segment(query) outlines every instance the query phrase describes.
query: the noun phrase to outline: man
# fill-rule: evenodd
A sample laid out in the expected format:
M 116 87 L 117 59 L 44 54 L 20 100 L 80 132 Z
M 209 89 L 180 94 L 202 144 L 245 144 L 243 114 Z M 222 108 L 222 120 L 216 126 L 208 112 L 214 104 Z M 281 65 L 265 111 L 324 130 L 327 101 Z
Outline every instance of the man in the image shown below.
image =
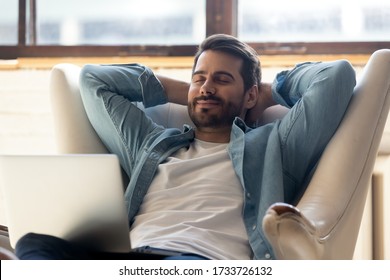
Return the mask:
M 155 75 L 150 69 L 141 65 L 88 65 L 83 68 L 80 79 L 82 97 L 89 119 L 102 140 L 111 152 L 118 155 L 122 166 L 131 179 L 125 193 L 131 230 L 130 235 L 132 246 L 138 248 L 149 247 L 178 252 L 200 259 L 271 259 L 275 256 L 262 231 L 262 219 L 267 209 L 272 203 L 282 201 L 293 203 L 304 190 L 304 181 L 312 171 L 325 147 L 337 128 L 349 103 L 355 83 L 355 74 L 350 64 L 345 61 L 322 63 L 303 63 L 290 70 L 279 73 L 272 84 L 262 83 L 260 64 L 256 53 L 252 48 L 233 37 L 219 34 L 211 36 L 201 44 L 195 58 L 190 84 Z M 188 111 L 195 127 L 184 126 L 183 132 L 177 129 L 166 129 L 152 122 L 131 101 L 142 101 L 146 107 L 171 102 L 188 105 Z M 51 237 L 32 236 L 19 242 L 16 251 L 20 258 L 38 257 L 49 258 L 72 258 L 81 252 L 72 249 L 67 256 L 53 256 L 48 248 L 42 249 Z M 292 108 L 283 119 L 261 127 L 251 128 L 267 107 L 279 104 Z M 38 246 L 30 246 L 33 240 L 41 240 Z

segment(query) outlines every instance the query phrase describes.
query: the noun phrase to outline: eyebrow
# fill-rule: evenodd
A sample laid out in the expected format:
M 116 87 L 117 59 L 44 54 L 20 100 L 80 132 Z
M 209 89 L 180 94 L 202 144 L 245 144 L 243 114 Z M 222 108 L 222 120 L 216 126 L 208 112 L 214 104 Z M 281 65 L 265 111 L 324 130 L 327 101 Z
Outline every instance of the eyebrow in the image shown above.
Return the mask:
M 234 76 L 230 73 L 226 71 L 218 71 L 213 74 L 214 75 L 224 75 L 228 76 L 232 79 L 235 80 Z M 192 75 L 192 77 L 196 75 L 203 75 L 207 73 L 208 72 L 201 70 L 197 70 L 199 71 L 195 71 Z

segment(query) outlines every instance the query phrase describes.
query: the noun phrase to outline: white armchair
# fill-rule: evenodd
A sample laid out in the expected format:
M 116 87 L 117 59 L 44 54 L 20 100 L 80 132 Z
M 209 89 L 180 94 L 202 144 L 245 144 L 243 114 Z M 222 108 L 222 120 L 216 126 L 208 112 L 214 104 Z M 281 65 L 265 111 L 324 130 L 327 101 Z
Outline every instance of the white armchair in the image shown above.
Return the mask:
M 271 206 L 263 221 L 264 231 L 278 259 L 351 259 L 353 255 L 369 185 L 390 105 L 390 50 L 379 50 L 372 55 L 361 76 L 355 89 L 355 95 L 339 128 L 327 147 L 311 180 L 305 193 L 297 205 L 288 205 L 282 202 Z M 79 92 L 78 83 L 80 67 L 70 64 L 59 64 L 54 67 L 51 74 L 50 87 L 58 153 L 107 153 L 106 149 L 91 126 L 84 110 Z M 186 108 L 175 104 L 167 104 L 146 109 L 147 114 L 162 125 L 181 128 L 183 123 L 190 123 Z M 279 105 L 266 110 L 263 121 L 268 122 L 283 116 L 287 110 Z
M 373 54 L 358 81 L 353 99 L 342 123 L 323 155 L 316 171 L 304 195 L 296 206 L 280 203 L 271 207 L 263 222 L 264 230 L 278 258 L 283 259 L 352 259 L 370 180 L 390 105 L 390 50 L 380 50 Z M 78 76 L 80 68 L 74 65 L 62 64 L 53 68 L 51 83 L 51 89 L 58 147 L 59 153 L 103 153 L 107 151 L 89 123 L 80 99 L 78 87 Z M 147 114 L 157 122 L 165 126 L 182 128 L 183 123 L 191 123 L 185 107 L 173 104 L 167 104 L 146 109 Z M 277 106 L 269 109 L 263 119 L 268 122 L 285 115 L 285 108 Z

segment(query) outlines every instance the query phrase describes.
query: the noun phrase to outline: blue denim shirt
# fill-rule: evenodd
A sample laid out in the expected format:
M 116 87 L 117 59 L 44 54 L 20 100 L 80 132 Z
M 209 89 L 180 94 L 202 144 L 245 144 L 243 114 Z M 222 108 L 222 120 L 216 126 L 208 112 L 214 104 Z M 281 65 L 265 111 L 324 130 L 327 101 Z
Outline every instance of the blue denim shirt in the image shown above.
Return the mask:
M 254 259 L 273 259 L 274 255 L 271 247 L 264 235 L 262 228 L 262 220 L 269 206 L 276 202 L 292 203 L 305 187 L 304 181 L 316 164 L 324 148 L 336 129 L 349 102 L 355 82 L 353 69 L 348 62 L 339 61 L 331 63 L 306 63 L 298 65 L 293 69 L 279 73 L 272 86 L 274 100 L 283 105 L 292 108 L 282 120 L 256 128 L 248 128 L 242 119 L 236 118 L 232 125 L 231 136 L 228 151 L 236 173 L 244 190 L 243 218 Z M 130 102 L 123 103 L 123 97 L 131 101 L 142 101 L 146 108 L 167 102 L 163 86 L 148 67 L 136 64 L 129 65 L 88 65 L 83 68 L 80 81 L 82 96 L 88 116 L 96 131 L 111 152 L 118 154 L 123 167 L 130 177 L 130 182 L 125 192 L 125 196 L 128 206 L 128 216 L 131 223 L 138 211 L 152 181 L 159 164 L 177 150 L 190 144 L 195 135 L 193 128 L 185 125 L 183 130 L 171 128 L 166 129 L 154 123 L 140 110 Z M 106 111 L 108 118 L 101 116 L 102 109 Z

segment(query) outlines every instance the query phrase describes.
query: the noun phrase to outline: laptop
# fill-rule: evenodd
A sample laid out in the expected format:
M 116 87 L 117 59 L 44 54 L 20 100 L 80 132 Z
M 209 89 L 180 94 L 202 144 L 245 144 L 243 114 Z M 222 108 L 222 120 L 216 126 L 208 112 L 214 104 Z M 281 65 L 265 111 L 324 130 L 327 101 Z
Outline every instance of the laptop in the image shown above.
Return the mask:
M 118 158 L 114 155 L 92 154 L 85 155 L 77 154 L 73 155 L 0 155 L 0 183 L 6 214 L 11 245 L 14 249 L 17 241 L 24 235 L 30 232 L 52 235 L 70 241 L 79 242 L 93 250 L 99 251 L 123 253 L 130 251 L 129 227 L 123 192 L 124 192 L 119 162 Z

